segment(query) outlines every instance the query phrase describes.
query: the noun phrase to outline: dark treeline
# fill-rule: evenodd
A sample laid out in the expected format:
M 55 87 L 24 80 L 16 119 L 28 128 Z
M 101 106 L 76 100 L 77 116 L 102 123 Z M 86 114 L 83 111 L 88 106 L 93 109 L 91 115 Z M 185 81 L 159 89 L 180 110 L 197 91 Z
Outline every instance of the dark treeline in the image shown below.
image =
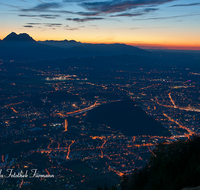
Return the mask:
M 185 187 L 195 187 L 200 185 L 200 136 L 195 136 L 190 139 L 186 141 L 182 141 L 180 140 L 169 144 L 161 143 L 153 150 L 153 153 L 150 158 L 149 162 L 146 167 L 139 171 L 136 169 L 132 175 L 128 176 L 124 175 L 121 180 L 119 188 L 113 186 L 111 189 L 108 189 L 106 184 L 105 187 L 98 187 L 98 190 L 117 190 L 115 189 L 125 190 L 180 190 Z

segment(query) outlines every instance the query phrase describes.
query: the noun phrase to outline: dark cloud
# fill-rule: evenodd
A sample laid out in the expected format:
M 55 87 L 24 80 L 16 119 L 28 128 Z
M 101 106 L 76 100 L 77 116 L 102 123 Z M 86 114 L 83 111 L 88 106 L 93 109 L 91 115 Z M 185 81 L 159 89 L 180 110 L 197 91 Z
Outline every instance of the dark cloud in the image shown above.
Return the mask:
M 113 17 L 131 17 L 140 16 L 145 14 L 149 12 L 155 11 L 159 10 L 156 8 L 147 8 L 138 12 L 132 13 L 124 13 L 110 16 Z
M 145 13 L 121 13 L 123 14 L 113 15 L 110 17 L 129 17 L 140 16 L 144 14 Z
M 31 11 L 34 12 L 41 12 L 48 11 L 50 9 L 61 8 L 61 5 L 58 3 L 42 3 L 32 8 L 28 9 L 22 9 L 22 11 L 27 12 Z
M 132 9 L 141 7 L 146 6 L 158 5 L 169 2 L 173 1 L 175 0 L 110 0 L 112 1 L 96 2 L 84 2 L 80 4 L 83 7 L 90 11 L 93 11 L 103 13 L 113 13 L 126 11 Z
M 76 14 L 83 16 L 98 16 L 99 14 L 99 12 L 77 12 Z
M 45 26 L 50 27 L 59 27 L 63 25 L 59 23 L 58 23 L 44 23 Z
M 31 28 L 34 26 L 30 25 L 25 25 L 22 27 Z
M 40 26 L 42 25 L 46 27 L 50 27 L 54 28 L 55 27 L 60 27 L 63 25 L 59 23 L 25 23 L 27 24 L 23 26 L 25 27 L 29 27 L 29 28 L 33 27 L 37 25 L 41 25 Z
M 187 17 L 200 15 L 200 14 L 189 14 L 185 15 L 179 15 L 175 16 L 163 17 L 155 17 L 143 19 L 134 19 L 137 20 L 156 20 L 169 19 L 173 19 Z
M 27 25 L 39 25 L 43 23 L 41 23 L 27 23 Z
M 62 8 L 61 4 L 57 3 L 42 3 L 32 8 L 26 9 L 21 9 L 22 12 L 48 12 L 52 13 L 69 14 L 75 14 L 83 16 L 96 16 L 100 13 L 96 12 L 77 12 L 67 11 L 63 9 Z M 58 15 L 30 15 L 20 14 L 19 16 L 35 17 L 38 16 L 46 18 L 51 18 L 55 19 L 53 18 L 60 16 Z M 58 10 L 55 10 L 56 8 Z M 53 8 L 54 10 L 52 10 Z
M 67 25 L 64 29 L 66 30 L 73 31 L 78 30 L 83 27 L 85 26 L 75 27 L 71 27 Z
M 60 16 L 58 15 L 51 15 L 47 14 L 43 14 L 38 16 L 43 18 L 50 19 L 55 19 Z
M 78 28 L 65 28 L 65 30 L 73 31 L 78 30 L 80 29 Z
M 78 22 L 84 22 L 96 20 L 101 20 L 105 18 L 93 17 L 87 17 L 85 18 L 67 18 L 66 20 Z
M 110 17 L 125 16 L 129 17 L 140 16 L 146 14 L 146 13 L 158 10 L 158 9 L 152 7 L 169 2 L 176 1 L 174 0 L 107 0 L 103 1 L 103 0 L 99 1 L 89 0 L 63 0 L 63 2 L 68 2 L 68 3 L 72 2 L 76 3 L 80 6 L 81 6 L 87 10 L 86 12 L 77 12 L 67 11 L 62 9 L 63 4 L 54 2 L 50 3 L 46 3 L 41 1 L 42 3 L 34 7 L 26 9 L 21 9 L 22 12 L 34 12 L 51 13 L 48 15 L 38 15 L 38 17 L 49 19 L 54 19 L 60 15 L 56 15 L 58 14 L 68 14 L 79 15 L 87 18 L 78 18 L 68 19 L 66 20 L 71 20 L 77 22 L 84 22 L 94 20 L 100 20 L 104 18 L 98 18 L 94 16 L 96 16 L 108 14 L 118 13 L 118 15 L 113 15 Z M 137 10 L 137 8 L 146 8 L 141 11 L 129 13 L 126 12 L 132 10 Z M 28 17 L 37 17 L 34 15 L 36 14 L 27 16 Z M 26 16 L 22 14 L 18 16 Z
M 142 11 L 146 12 L 150 12 L 160 10 L 157 8 L 147 8 Z
M 192 3 L 190 4 L 178 4 L 170 6 L 172 7 L 179 7 L 192 6 L 196 6 L 200 5 L 200 3 Z
M 58 15 L 45 14 L 37 15 L 29 15 L 25 14 L 21 14 L 17 16 L 26 17 L 37 17 L 49 19 L 55 19 L 60 16 Z
M 24 17 L 37 17 L 39 15 L 31 15 L 21 14 L 17 16 Z
M 49 19 L 55 19 L 61 15 L 57 15 L 60 14 L 76 14 L 76 13 L 69 11 L 67 11 L 63 9 L 62 8 L 63 5 L 59 3 L 46 3 L 44 2 L 34 7 L 26 9 L 20 9 L 20 11 L 24 13 L 25 12 L 29 12 L 50 13 L 50 14 L 33 15 L 21 14 L 19 16 L 35 17 L 39 17 Z

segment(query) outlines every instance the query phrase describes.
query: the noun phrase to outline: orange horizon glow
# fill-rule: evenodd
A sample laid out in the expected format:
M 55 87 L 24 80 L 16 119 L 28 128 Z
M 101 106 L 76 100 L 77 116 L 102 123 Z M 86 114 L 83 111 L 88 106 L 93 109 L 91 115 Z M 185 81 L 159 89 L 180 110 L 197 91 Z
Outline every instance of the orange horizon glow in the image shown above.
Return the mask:
M 83 40 L 75 40 L 75 41 L 83 43 L 98 44 L 124 44 L 132 46 L 134 46 L 138 47 L 142 49 L 155 49 L 172 50 L 187 50 L 200 51 L 200 44 L 198 45 L 183 43 L 176 43 L 178 44 L 173 43 L 169 43 L 165 44 L 157 42 L 158 43 L 149 42 L 151 43 L 146 42 L 142 43 L 132 42 L 132 43 L 120 41 L 114 41 L 110 42 L 102 41 L 95 41 L 97 42 L 90 40 L 85 41 Z M 48 39 L 43 40 L 39 39 L 41 40 L 35 40 L 38 41 L 45 41 Z M 63 41 L 64 39 L 62 40 L 52 40 L 55 41 Z M 72 39 L 67 39 L 70 40 L 74 40 Z
M 132 46 L 134 46 L 138 47 L 142 49 L 151 49 L 172 50 L 187 50 L 196 51 L 200 51 L 200 44 L 196 45 L 188 43 L 165 43 L 167 44 L 156 42 L 157 43 L 151 42 L 145 42 L 139 43 L 137 42 L 133 43 L 135 42 L 128 43 L 130 42 L 116 41 L 111 41 L 107 42 L 103 40 L 102 41 L 84 40 L 74 40 L 78 42 L 84 43 L 97 44 L 124 44 Z M 52 41 L 50 40 L 57 41 L 62 41 L 66 39 L 47 39 L 39 38 L 37 38 L 39 39 L 32 38 L 36 41 Z M 73 40 L 75 39 L 67 39 L 68 41 Z M 4 38 L 4 37 L 0 39 L 3 40 Z
M 196 45 L 188 43 L 162 43 L 156 42 L 158 43 L 149 42 L 151 43 L 146 42 L 142 43 L 132 42 L 133 43 L 125 42 L 107 42 L 100 42 L 88 41 L 86 42 L 81 42 L 83 43 L 100 44 L 113 44 L 117 43 L 120 44 L 124 44 L 132 46 L 134 46 L 138 47 L 142 49 L 155 49 L 172 50 L 193 50 L 200 51 L 200 44 Z
M 145 41 L 140 43 L 136 42 L 130 42 L 119 40 L 121 41 L 107 41 L 101 40 L 97 41 L 91 40 L 84 40 L 78 39 L 80 40 L 72 39 L 66 39 L 69 40 L 74 40 L 78 42 L 84 43 L 95 44 L 124 44 L 141 48 L 142 49 L 151 49 L 176 50 L 187 50 L 200 51 L 200 44 L 194 45 L 194 43 L 182 43 L 176 42 L 178 43 L 171 43 L 169 42 L 167 43 L 149 41 L 151 42 L 145 42 Z M 65 39 L 55 39 L 57 40 L 52 40 L 55 41 L 62 41 Z M 35 40 L 38 41 L 45 41 L 48 39 L 43 40 L 39 39 L 41 40 Z
M 172 50 L 187 50 L 200 51 L 200 45 L 195 46 L 191 44 L 186 45 L 182 44 L 165 44 L 159 43 L 161 44 L 157 43 L 156 44 L 154 43 L 131 43 L 123 42 L 125 43 L 121 42 L 97 42 L 85 41 L 80 43 L 100 44 L 124 44 L 132 46 L 138 47 L 142 49 L 155 49 Z
M 194 51 L 200 51 L 200 46 L 195 46 L 197 47 L 193 46 L 188 46 L 172 45 L 149 45 L 143 46 L 135 44 L 136 45 L 132 44 L 128 44 L 126 45 L 131 45 L 139 47 L 142 49 L 156 49 L 171 50 L 186 50 L 191 51 L 189 50 Z
M 99 43 L 91 42 L 85 42 L 83 43 L 99 44 L 116 44 L 114 43 L 124 44 L 132 46 L 134 46 L 138 47 L 142 49 L 155 49 L 172 50 L 193 50 L 200 51 L 200 44 L 199 46 L 187 45 L 173 44 L 169 45 L 163 44 L 144 44 L 132 43 L 128 43 L 114 42 L 110 43 L 106 42 Z
M 148 48 L 155 49 L 164 49 L 168 50 L 166 49 L 177 50 L 195 50 L 200 51 L 200 44 L 196 45 L 187 43 L 165 43 L 167 44 L 163 43 L 149 43 L 145 44 L 141 43 L 125 43 L 128 45 L 137 46 L 142 48 L 143 49 L 150 49 Z

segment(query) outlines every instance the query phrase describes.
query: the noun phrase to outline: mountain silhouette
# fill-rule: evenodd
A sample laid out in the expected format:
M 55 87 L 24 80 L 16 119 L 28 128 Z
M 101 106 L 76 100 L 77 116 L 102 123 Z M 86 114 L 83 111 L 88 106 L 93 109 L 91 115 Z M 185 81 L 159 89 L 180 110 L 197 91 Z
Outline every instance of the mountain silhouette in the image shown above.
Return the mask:
M 69 48 L 77 46 L 81 44 L 81 42 L 77 42 L 74 40 L 69 40 L 57 41 L 51 40 L 47 40 L 45 41 L 38 41 L 38 43 L 45 45 L 53 46 L 63 48 Z
M 24 33 L 17 35 L 16 33 L 12 32 L 1 41 L 0 42 L 0 59 L 17 60 L 34 60 L 49 59 L 64 58 L 65 53 L 66 55 L 66 50 L 58 47 L 54 47 L 46 45 L 40 44 L 37 42 L 31 37 L 28 34 Z
M 59 41 L 52 41 L 38 42 L 36 41 L 26 33 L 17 34 L 13 32 L 0 41 L 0 59 L 27 60 L 39 60 L 44 59 L 48 60 L 60 58 L 84 57 L 105 56 L 111 56 L 127 54 L 128 55 L 135 55 L 146 56 L 152 53 L 132 46 L 122 44 L 86 44 L 74 41 L 75 40 L 67 41 L 69 40 Z
M 11 33 L 4 38 L 3 41 L 20 41 L 18 42 L 23 41 L 29 42 L 28 41 L 30 42 L 31 41 L 36 41 L 34 39 L 27 34 L 25 33 L 21 33 L 18 35 L 14 32 Z

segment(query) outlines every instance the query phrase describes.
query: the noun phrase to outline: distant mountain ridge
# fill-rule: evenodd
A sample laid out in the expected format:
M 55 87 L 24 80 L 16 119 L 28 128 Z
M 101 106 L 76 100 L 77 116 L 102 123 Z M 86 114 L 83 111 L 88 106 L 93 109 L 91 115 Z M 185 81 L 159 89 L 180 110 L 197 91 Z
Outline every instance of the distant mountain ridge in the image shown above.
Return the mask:
M 49 41 L 39 42 L 35 41 L 32 37 L 25 33 L 17 34 L 14 32 L 12 32 L 1 41 L 0 42 L 0 59 L 28 60 L 35 60 L 48 59 L 48 60 L 60 58 L 84 57 L 105 56 L 111 56 L 127 54 L 128 55 L 133 55 L 146 56 L 152 53 L 145 50 L 135 47 L 124 44 L 87 44 L 74 41 L 76 40 L 53 41 Z
M 40 44 L 48 45 L 57 47 L 64 48 L 68 49 L 69 53 L 73 56 L 74 52 L 81 57 L 92 56 L 109 56 L 126 54 L 133 55 L 149 55 L 150 53 L 148 51 L 135 47 L 129 45 L 116 43 L 112 44 L 93 44 L 77 42 L 78 41 L 72 40 L 68 41 L 68 40 L 61 41 L 57 41 L 49 40 L 51 41 L 46 40 L 48 41 L 39 41 Z
M 62 41 L 49 40 L 43 41 L 38 41 L 38 43 L 45 45 L 53 46 L 63 48 L 69 48 L 77 46 L 83 43 L 79 42 L 78 42 L 74 40 L 66 40 L 66 39 Z
M 62 41 L 56 40 L 52 40 L 40 41 L 37 42 L 58 42 L 62 43 L 69 42 L 69 43 L 74 42 L 78 42 L 74 40 L 70 40 L 64 39 L 66 40 L 60 40 Z

